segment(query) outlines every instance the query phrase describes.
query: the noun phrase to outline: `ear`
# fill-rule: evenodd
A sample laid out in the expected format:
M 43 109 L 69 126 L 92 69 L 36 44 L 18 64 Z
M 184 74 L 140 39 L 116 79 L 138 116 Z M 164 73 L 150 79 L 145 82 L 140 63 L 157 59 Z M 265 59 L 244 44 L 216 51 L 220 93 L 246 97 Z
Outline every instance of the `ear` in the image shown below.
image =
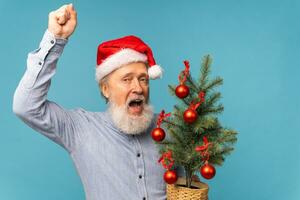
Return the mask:
M 104 97 L 108 99 L 109 97 L 109 88 L 107 83 L 105 82 L 103 82 L 99 84 L 103 95 L 104 95 Z

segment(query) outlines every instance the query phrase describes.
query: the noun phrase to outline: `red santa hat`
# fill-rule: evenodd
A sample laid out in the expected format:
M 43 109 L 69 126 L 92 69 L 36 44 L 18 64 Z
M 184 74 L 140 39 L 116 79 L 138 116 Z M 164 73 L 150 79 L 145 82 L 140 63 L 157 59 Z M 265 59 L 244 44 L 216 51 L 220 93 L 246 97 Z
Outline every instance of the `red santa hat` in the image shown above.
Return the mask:
M 98 46 L 97 56 L 96 77 L 98 83 L 101 79 L 115 70 L 127 64 L 134 62 L 142 62 L 147 63 L 148 69 L 148 74 L 150 79 L 155 79 L 162 76 L 162 72 L 163 72 L 162 68 L 158 65 L 156 65 L 151 48 L 139 38 L 135 36 L 131 35 L 127 36 L 121 38 L 108 41 L 103 43 Z

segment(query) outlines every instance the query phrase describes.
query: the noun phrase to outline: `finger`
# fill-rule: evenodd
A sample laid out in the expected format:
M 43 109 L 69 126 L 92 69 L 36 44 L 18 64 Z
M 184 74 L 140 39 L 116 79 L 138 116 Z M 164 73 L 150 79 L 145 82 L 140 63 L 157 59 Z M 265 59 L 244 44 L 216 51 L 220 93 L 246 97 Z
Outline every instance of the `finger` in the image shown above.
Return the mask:
M 65 24 L 67 20 L 67 17 L 65 13 L 61 12 L 60 12 L 56 14 L 56 18 L 58 23 L 61 25 Z
M 64 5 L 58 9 L 57 12 L 58 13 L 62 13 L 67 16 L 66 17 L 68 20 L 70 18 L 70 14 L 68 8 L 69 5 Z
M 66 10 L 66 9 L 68 5 L 64 5 L 62 6 L 58 9 L 56 11 L 58 12 Z
M 72 3 L 68 4 L 67 8 L 68 6 L 68 9 L 73 10 L 74 10 L 74 7 Z
M 66 10 L 65 14 L 67 19 L 70 19 L 71 17 L 71 16 L 70 12 L 66 9 Z
M 72 3 L 67 6 L 67 10 L 68 10 L 70 14 L 70 18 L 72 18 L 76 19 L 77 15 L 77 13 Z
M 56 16 L 57 18 L 58 23 L 62 25 L 66 23 L 70 18 L 70 16 L 71 18 L 70 13 L 67 9 L 68 8 L 64 8 L 62 9 L 59 11 L 58 11 Z

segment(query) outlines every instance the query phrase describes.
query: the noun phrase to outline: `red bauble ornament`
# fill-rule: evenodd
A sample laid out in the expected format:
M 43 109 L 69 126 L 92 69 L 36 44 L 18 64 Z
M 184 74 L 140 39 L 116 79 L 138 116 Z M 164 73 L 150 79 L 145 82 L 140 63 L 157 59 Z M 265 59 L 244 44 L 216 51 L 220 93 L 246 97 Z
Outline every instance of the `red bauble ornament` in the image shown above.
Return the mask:
M 188 96 L 189 94 L 189 87 L 185 86 L 187 85 L 181 84 L 177 86 L 175 90 L 175 93 L 177 97 L 182 99 Z
M 200 172 L 202 176 L 206 179 L 210 179 L 214 177 L 216 173 L 216 171 L 213 165 L 211 165 L 207 163 L 205 164 L 200 168 Z
M 165 132 L 162 128 L 158 127 L 156 128 L 154 128 L 151 133 L 151 135 L 153 139 L 154 140 L 158 142 L 162 141 L 165 137 Z
M 164 177 L 165 182 L 169 184 L 174 184 L 177 180 L 178 176 L 177 178 L 177 174 L 176 171 L 172 170 L 169 170 L 165 172 Z
M 185 122 L 190 123 L 192 123 L 197 119 L 198 115 L 196 111 L 192 109 L 188 108 L 190 109 L 187 109 L 184 113 L 183 117 Z

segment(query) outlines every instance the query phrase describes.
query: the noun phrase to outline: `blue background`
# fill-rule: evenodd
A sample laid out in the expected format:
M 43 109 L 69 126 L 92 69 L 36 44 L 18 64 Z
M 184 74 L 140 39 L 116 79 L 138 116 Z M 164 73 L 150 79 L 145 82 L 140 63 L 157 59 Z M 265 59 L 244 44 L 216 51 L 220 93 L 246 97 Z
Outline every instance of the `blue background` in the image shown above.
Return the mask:
M 58 64 L 58 69 L 48 97 L 66 108 L 82 107 L 88 110 L 97 111 L 105 109 L 105 103 L 101 98 L 94 77 L 97 45 L 102 41 L 130 34 L 134 34 L 141 37 L 152 47 L 157 62 L 165 68 L 164 79 L 151 82 L 151 100 L 157 112 L 162 109 L 171 110 L 176 100 L 168 94 L 167 84 L 177 84 L 177 75 L 183 68 L 182 60 L 186 59 L 190 60 L 193 77 L 198 75 L 201 57 L 208 53 L 213 56 L 212 76 L 218 75 L 224 78 L 224 85 L 219 88 L 223 96 L 221 101 L 226 108 L 220 118 L 222 124 L 239 132 L 235 151 L 226 160 L 223 166 L 217 168 L 217 176 L 212 180 L 206 181 L 210 186 L 210 200 L 255 200 L 259 199 L 286 200 L 300 200 L 300 187 L 299 102 L 300 27 L 299 22 L 300 2 L 295 0 L 278 1 L 210 1 L 206 0 L 184 1 L 73 1 L 78 13 L 78 25 L 65 50 Z M 67 153 L 60 147 L 23 124 L 12 112 L 12 100 L 14 91 L 25 70 L 27 53 L 37 48 L 40 40 L 47 27 L 48 13 L 69 1 L 39 1 L 30 0 L 24 1 L 0 0 L 1 43 L 0 48 L 1 64 L 0 87 L 0 199 L 11 200 L 38 200 L 68 199 L 79 200 L 84 199 L 84 193 L 81 182 Z

